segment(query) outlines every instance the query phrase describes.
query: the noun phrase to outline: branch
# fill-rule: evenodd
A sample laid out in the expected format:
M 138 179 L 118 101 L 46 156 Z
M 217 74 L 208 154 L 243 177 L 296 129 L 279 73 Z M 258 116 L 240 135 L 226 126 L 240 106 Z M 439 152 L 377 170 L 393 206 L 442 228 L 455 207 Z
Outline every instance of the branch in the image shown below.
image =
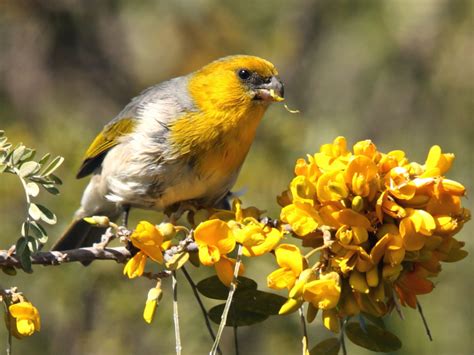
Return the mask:
M 129 250 L 125 247 L 105 248 L 88 247 L 61 251 L 38 252 L 31 255 L 32 264 L 37 264 L 46 266 L 53 265 L 59 265 L 63 263 L 74 262 L 91 262 L 95 260 L 114 260 L 119 263 L 125 263 L 132 256 Z M 20 260 L 14 254 L 10 256 L 7 250 L 0 250 L 0 266 L 8 266 L 17 268 L 21 268 Z

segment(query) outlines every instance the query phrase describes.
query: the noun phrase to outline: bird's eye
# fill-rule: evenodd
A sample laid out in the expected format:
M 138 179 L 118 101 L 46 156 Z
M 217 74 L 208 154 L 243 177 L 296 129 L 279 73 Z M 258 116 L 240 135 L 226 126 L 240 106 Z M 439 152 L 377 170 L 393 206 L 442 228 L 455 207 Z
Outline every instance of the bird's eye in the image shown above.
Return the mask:
M 245 69 L 242 69 L 238 71 L 238 76 L 243 80 L 244 80 L 248 79 L 251 75 L 250 71 L 249 71 Z

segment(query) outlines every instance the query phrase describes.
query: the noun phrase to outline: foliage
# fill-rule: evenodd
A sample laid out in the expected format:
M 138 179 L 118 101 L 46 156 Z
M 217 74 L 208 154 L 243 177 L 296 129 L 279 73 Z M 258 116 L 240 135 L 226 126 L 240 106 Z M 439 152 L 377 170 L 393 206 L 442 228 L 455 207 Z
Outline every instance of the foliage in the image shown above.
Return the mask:
M 190 279 L 200 306 L 204 307 L 196 291 L 209 298 L 227 301 L 204 312 L 209 331 L 215 341 L 211 354 L 217 351 L 224 326 L 241 327 L 263 322 L 272 315 L 287 315 L 299 309 L 303 323 L 313 321 L 320 309 L 324 326 L 333 332 L 340 333 L 339 339 L 329 338 L 313 347 L 309 354 L 336 354 L 341 346 L 346 354 L 345 337 L 360 346 L 374 351 L 391 352 L 401 348 L 401 341 L 387 329 L 381 319 L 395 309 L 401 314 L 401 306 L 417 307 L 425 322 L 417 297 L 433 291 L 433 283 L 429 279 L 437 276 L 441 270 L 440 262 L 456 262 L 468 255 L 462 248 L 464 244 L 453 238 L 471 216 L 469 210 L 462 207 L 461 200 L 465 193 L 464 185 L 445 177 L 454 159 L 454 154 L 442 153 L 438 146 L 432 147 L 424 164 L 409 161 L 402 150 L 382 154 L 370 140 L 355 143 L 352 151 L 348 150 L 345 138 L 337 137 L 333 143 L 323 145 L 318 153 L 297 160 L 294 177 L 289 186 L 277 199 L 282 207 L 280 218 L 275 220 L 262 216 L 263 211 L 256 207 L 243 208 L 240 199 L 234 199 L 231 210 L 205 209 L 190 209 L 187 215 L 187 225 L 165 222 L 155 225 L 147 221 L 140 222 L 133 231 L 110 221 L 107 217 L 95 216 L 84 219 L 95 227 L 108 227 L 101 244 L 94 247 L 103 249 L 116 236 L 133 253 L 122 271 L 130 278 L 144 276 L 157 282 L 149 291 L 143 313 L 144 320 L 150 324 L 164 295 L 162 288 L 163 279 L 172 276 L 177 354 L 181 346 L 178 317 L 176 271 L 188 264 L 214 267 L 217 275 L 200 281 L 196 286 Z M 31 273 L 31 257 L 41 249 L 46 233 L 30 237 L 28 230 L 35 228 L 41 231 L 39 221 L 55 223 L 55 216 L 46 207 L 31 202 L 29 198 L 38 196 L 39 185 L 55 195 L 60 181 L 53 173 L 63 161 L 59 156 L 46 165 L 49 154 L 35 163 L 33 150 L 20 145 L 14 148 L 3 137 L 1 148 L 1 171 L 16 174 L 23 184 L 28 207 L 28 214 L 19 243 L 8 253 L 19 258 L 23 269 Z M 2 299 L 6 307 L 7 330 L 19 339 L 40 330 L 39 312 L 16 288 L 2 289 Z M 288 298 L 260 290 L 254 280 L 240 276 L 245 270 L 243 259 L 260 257 L 274 253 L 279 268 L 267 276 L 268 288 L 288 290 Z M 304 255 L 298 246 L 288 243 L 290 235 L 309 249 Z M 207 318 L 220 325 L 216 338 Z M 304 344 L 308 344 L 308 336 L 304 327 Z M 148 259 L 154 272 L 146 271 Z M 306 320 L 301 311 L 307 303 Z M 181 216 L 172 214 L 171 221 L 175 221 Z M 3 268 L 9 270 L 13 267 L 6 263 Z M 357 316 L 358 322 L 348 322 Z

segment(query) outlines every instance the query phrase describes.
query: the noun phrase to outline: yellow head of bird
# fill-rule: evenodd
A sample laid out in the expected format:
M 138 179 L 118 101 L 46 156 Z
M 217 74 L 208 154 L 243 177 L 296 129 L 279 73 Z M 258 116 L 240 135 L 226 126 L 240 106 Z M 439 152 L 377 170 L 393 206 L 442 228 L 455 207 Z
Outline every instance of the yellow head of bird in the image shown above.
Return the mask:
M 189 90 L 201 110 L 224 111 L 232 110 L 238 107 L 241 109 L 246 108 L 250 109 L 256 106 L 266 106 L 273 101 L 281 101 L 284 94 L 284 87 L 278 76 L 278 72 L 272 63 L 259 57 L 251 56 L 237 55 L 222 58 L 210 63 L 194 73 L 191 77 L 189 84 Z

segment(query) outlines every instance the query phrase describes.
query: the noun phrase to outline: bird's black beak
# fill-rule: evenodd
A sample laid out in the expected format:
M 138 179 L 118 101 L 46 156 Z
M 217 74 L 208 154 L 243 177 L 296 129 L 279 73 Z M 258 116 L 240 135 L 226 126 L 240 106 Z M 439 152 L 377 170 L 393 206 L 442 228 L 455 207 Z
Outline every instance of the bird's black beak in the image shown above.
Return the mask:
M 284 101 L 284 86 L 279 77 L 273 76 L 267 79 L 264 83 L 258 85 L 255 89 L 255 95 L 254 99 L 258 100 L 267 101 Z

